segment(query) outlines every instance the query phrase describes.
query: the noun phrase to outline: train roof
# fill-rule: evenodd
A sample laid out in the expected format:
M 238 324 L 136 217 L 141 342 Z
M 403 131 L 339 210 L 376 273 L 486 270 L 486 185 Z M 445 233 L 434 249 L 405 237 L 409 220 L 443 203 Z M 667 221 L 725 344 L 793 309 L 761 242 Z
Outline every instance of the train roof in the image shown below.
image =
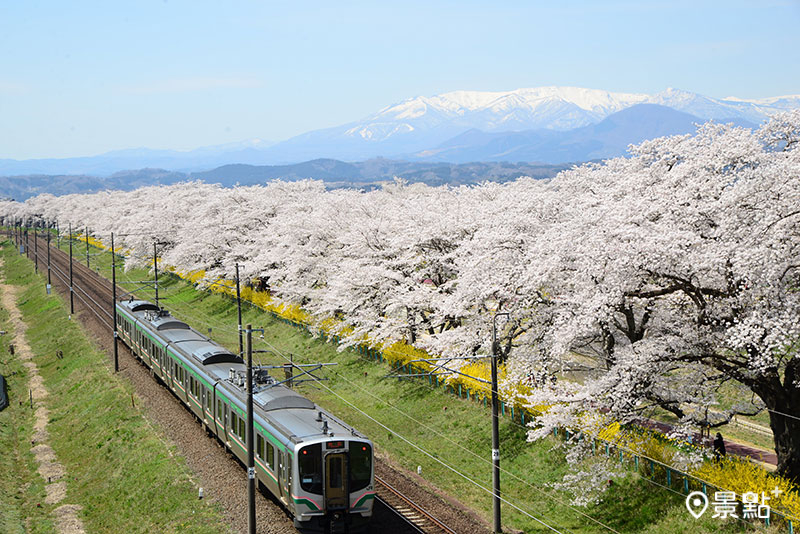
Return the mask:
M 157 332 L 158 337 L 171 348 L 185 354 L 189 354 L 197 365 L 232 396 L 237 398 L 244 405 L 246 401 L 246 370 L 243 359 L 190 327 L 185 323 L 173 317 L 166 311 L 147 301 L 130 299 L 118 301 L 118 305 L 151 329 Z M 296 443 L 310 443 L 340 438 L 364 440 L 368 438 L 303 396 L 269 375 L 266 369 L 256 367 L 254 374 L 254 404 L 267 422 L 280 428 L 288 439 Z
M 148 301 L 140 300 L 128 299 L 130 300 L 123 300 L 118 302 L 119 305 L 124 307 L 128 309 L 132 312 L 146 311 L 149 310 L 156 311 L 160 308 L 154 304 Z
M 275 423 L 292 434 L 288 438 L 296 443 L 324 441 L 338 438 L 368 440 L 365 436 L 300 394 L 280 383 L 273 376 L 266 379 L 263 375 L 256 382 L 253 398 L 254 406 L 268 418 L 269 422 Z M 207 366 L 207 371 L 224 383 L 229 390 L 233 390 L 243 403 L 246 399 L 246 380 L 231 379 L 231 369 L 236 373 L 244 373 L 245 369 L 224 364 Z

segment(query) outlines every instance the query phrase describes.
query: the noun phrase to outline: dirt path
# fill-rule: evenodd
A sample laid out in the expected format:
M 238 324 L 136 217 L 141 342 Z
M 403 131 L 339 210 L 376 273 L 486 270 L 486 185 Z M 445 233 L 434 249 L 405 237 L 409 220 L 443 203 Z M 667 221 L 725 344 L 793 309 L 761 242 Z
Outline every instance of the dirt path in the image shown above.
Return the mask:
M 16 304 L 19 290 L 16 286 L 12 286 L 2 283 L 0 287 L 2 306 L 9 312 L 10 320 L 14 330 L 14 344 L 21 360 L 29 372 L 30 380 L 29 385 L 33 402 L 36 406 L 32 440 L 32 450 L 38 463 L 38 472 L 46 482 L 46 504 L 57 506 L 52 513 L 58 532 L 62 534 L 83 534 L 85 531 L 78 515 L 81 509 L 80 505 L 62 504 L 66 496 L 66 472 L 48 443 L 49 439 L 47 428 L 49 413 L 45 405 L 48 394 L 33 358 L 33 354 L 25 335 L 27 327 Z

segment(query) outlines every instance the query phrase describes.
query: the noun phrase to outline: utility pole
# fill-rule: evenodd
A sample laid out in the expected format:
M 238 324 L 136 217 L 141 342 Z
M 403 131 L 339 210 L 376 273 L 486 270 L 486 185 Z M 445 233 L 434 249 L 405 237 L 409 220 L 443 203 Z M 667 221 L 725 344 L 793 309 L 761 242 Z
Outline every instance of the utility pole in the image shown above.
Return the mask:
M 50 294 L 51 288 L 52 287 L 51 282 L 51 249 L 50 251 L 51 245 L 50 243 L 51 239 L 51 233 L 48 229 L 47 236 L 47 273 L 48 277 L 47 288 L 47 294 Z
M 112 306 L 113 328 L 113 343 L 114 365 L 114 371 L 119 372 L 118 355 L 118 335 L 116 313 L 116 303 L 117 299 L 116 284 L 116 271 L 114 245 L 114 235 L 112 231 L 111 236 L 112 271 Z
M 35 249 L 34 257 L 35 269 L 35 273 L 38 274 L 38 247 L 37 230 L 38 226 L 34 225 L 34 251 Z
M 89 240 L 88 227 L 89 226 L 85 227 L 86 248 L 86 260 L 87 268 L 91 267 L 90 266 L 89 261 Z
M 69 225 L 69 279 L 70 301 L 70 314 L 74 316 L 74 301 L 73 278 L 73 256 L 72 235 L 71 222 Z
M 497 317 L 502 316 L 509 317 L 509 314 L 505 312 L 495 313 L 493 318 L 491 372 L 492 404 L 492 449 L 493 471 L 493 533 L 498 534 L 502 532 L 501 521 L 500 476 L 499 426 L 498 407 L 499 402 L 498 395 L 498 389 L 497 364 L 499 349 L 496 333 L 497 325 Z
M 255 534 L 256 530 L 255 515 L 255 479 L 253 431 L 254 430 L 253 415 L 253 388 L 252 365 L 252 327 L 249 323 L 246 328 L 247 344 L 247 372 L 246 376 L 247 382 L 247 445 L 248 491 L 248 534 Z
M 235 264 L 236 282 L 237 310 L 238 310 L 238 329 L 239 351 L 239 356 L 242 357 L 243 355 L 243 344 L 242 321 L 240 289 L 239 264 L 237 263 Z
M 159 298 L 158 293 L 158 278 L 157 255 L 157 244 L 155 241 L 153 246 L 154 250 L 154 266 L 155 280 L 154 284 L 155 294 L 155 303 L 158 308 L 159 306 L 158 302 Z

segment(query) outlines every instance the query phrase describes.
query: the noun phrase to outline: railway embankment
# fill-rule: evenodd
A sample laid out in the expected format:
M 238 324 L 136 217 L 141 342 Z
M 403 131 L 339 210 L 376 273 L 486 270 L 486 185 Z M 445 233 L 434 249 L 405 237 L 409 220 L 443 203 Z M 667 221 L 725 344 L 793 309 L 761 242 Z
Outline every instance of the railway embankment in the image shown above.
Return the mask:
M 301 392 L 366 433 L 376 444 L 376 452 L 382 460 L 402 469 L 425 489 L 419 500 L 447 500 L 454 515 L 469 516 L 468 506 L 487 519 L 491 517 L 491 497 L 485 489 L 491 485 L 490 427 L 488 410 L 476 401 L 456 398 L 422 381 L 390 378 L 395 372 L 387 364 L 367 359 L 352 350 L 339 351 L 336 345 L 273 318 L 256 307 L 244 307 L 244 322 L 264 327 L 263 336 L 255 338 L 258 359 L 265 364 L 283 364 L 290 357 L 297 363 L 329 362 L 339 364 L 317 374 L 326 380 L 296 385 Z M 501 425 L 502 491 L 509 504 L 503 504 L 503 524 L 507 532 L 551 532 L 539 520 L 551 525 L 559 532 L 642 532 L 653 534 L 678 532 L 724 532 L 733 527 L 728 522 L 704 518 L 696 520 L 686 511 L 683 494 L 665 489 L 634 470 L 626 479 L 616 481 L 602 503 L 585 508 L 570 506 L 570 496 L 551 487 L 566 473 L 563 455 L 555 441 L 529 444 L 525 441 L 526 428 L 506 418 Z M 201 291 L 175 276 L 159 276 L 160 300 L 171 312 L 233 350 L 237 350 L 236 302 L 222 295 Z M 153 301 L 152 288 L 140 282 L 153 275 L 145 270 L 135 269 L 124 271 L 117 269 L 117 284 L 136 290 L 137 296 Z M 106 253 L 92 256 L 92 269 L 110 279 L 110 259 Z M 476 532 L 482 530 L 474 527 L 457 532 Z
M 45 493 L 44 504 L 53 507 L 51 514 L 57 531 L 64 534 L 83 534 L 85 530 L 79 515 L 82 506 L 65 502 L 68 474 L 51 446 L 48 428 L 49 417 L 48 402 L 49 393 L 34 361 L 33 352 L 27 340 L 27 326 L 22 319 L 22 315 L 17 303 L 21 287 L 0 282 L 0 302 L 8 314 L 8 319 L 14 333 L 11 339 L 17 355 L 27 372 L 29 392 L 29 405 L 33 412 L 32 436 L 30 442 L 36 465 L 37 472 L 45 483 Z M 4 265 L 0 258 L 0 269 Z
M 229 531 L 217 506 L 197 499 L 197 489 L 183 460 L 173 452 L 175 448 L 142 414 L 133 388 L 110 372 L 107 357 L 94 346 L 57 296 L 47 295 L 41 277 L 34 274 L 31 262 L 15 253 L 12 246 L 2 247 L 3 311 L 0 317 L 4 324 L 2 373 L 9 376 L 11 405 L 0 414 L 0 443 L 3 447 L 0 474 L 0 531 L 46 533 L 109 532 L 192 532 L 213 534 Z
M 462 507 L 464 502 L 486 518 L 490 515 L 490 496 L 475 483 L 489 483 L 491 462 L 488 457 L 489 423 L 487 410 L 473 400 L 455 398 L 420 381 L 390 378 L 394 371 L 385 364 L 366 359 L 353 350 L 338 351 L 336 346 L 285 323 L 273 320 L 259 309 L 245 308 L 244 322 L 264 326 L 264 335 L 255 342 L 263 363 L 275 364 L 292 357 L 296 363 L 327 361 L 340 364 L 323 372 L 326 381 L 298 385 L 303 393 L 365 432 L 375 441 L 377 453 L 426 488 L 430 499 L 448 499 L 451 509 L 463 516 L 472 515 Z M 501 441 L 503 493 L 509 504 L 503 504 L 504 529 L 509 532 L 617 532 L 657 534 L 684 531 L 701 533 L 760 530 L 759 526 L 714 519 L 707 515 L 698 520 L 687 513 L 681 493 L 662 486 L 637 470 L 625 478 L 615 480 L 601 503 L 584 508 L 569 506 L 569 496 L 551 487 L 564 473 L 563 453 L 555 447 L 556 442 L 525 444 L 525 427 L 506 420 L 501 427 Z M 201 291 L 174 277 L 160 277 L 162 304 L 200 330 L 207 329 L 215 339 L 235 350 L 237 342 L 235 303 L 226 297 Z M 117 271 L 118 283 L 137 291 L 138 296 L 152 300 L 152 292 L 140 282 L 150 277 L 145 270 Z M 108 254 L 92 256 L 92 270 L 110 279 Z M 476 532 L 480 529 L 456 528 L 458 532 Z M 553 527 L 536 522 L 533 515 Z

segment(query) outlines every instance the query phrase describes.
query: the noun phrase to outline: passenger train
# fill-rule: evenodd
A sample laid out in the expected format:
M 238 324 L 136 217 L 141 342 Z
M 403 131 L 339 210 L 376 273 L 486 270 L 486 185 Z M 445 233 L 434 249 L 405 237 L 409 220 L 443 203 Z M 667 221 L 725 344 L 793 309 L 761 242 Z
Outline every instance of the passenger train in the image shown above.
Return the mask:
M 257 480 L 282 503 L 294 518 L 294 523 L 300 532 L 352 533 L 365 531 L 371 517 L 375 495 L 372 442 L 364 435 L 269 375 L 267 370 L 256 368 L 254 372 L 254 428 L 255 468 Z M 198 420 L 246 465 L 246 367 L 241 356 L 232 353 L 151 302 L 128 299 L 116 302 L 116 320 L 119 337 L 136 355 L 199 419 Z

